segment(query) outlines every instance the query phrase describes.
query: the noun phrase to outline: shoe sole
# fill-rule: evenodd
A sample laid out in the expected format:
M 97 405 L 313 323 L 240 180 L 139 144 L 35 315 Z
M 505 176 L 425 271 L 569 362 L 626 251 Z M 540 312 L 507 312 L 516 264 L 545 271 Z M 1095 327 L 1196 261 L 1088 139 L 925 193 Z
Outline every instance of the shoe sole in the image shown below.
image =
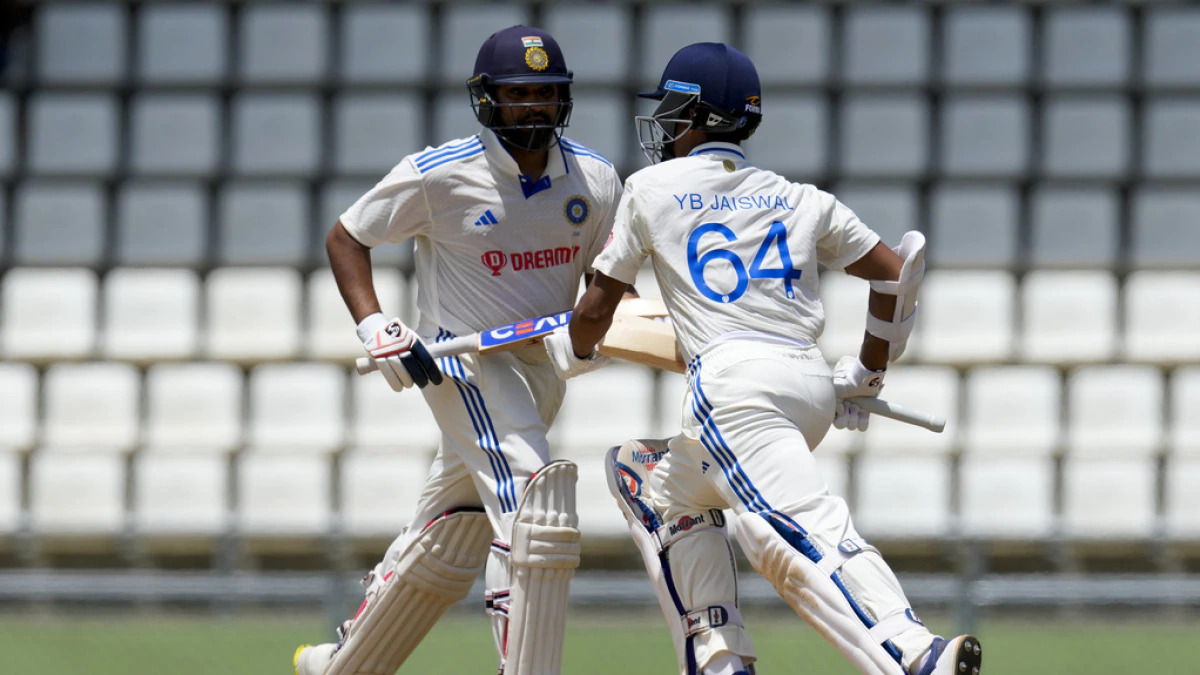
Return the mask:
M 982 652 L 980 641 L 974 635 L 966 635 L 959 641 L 954 660 L 954 675 L 980 675 Z

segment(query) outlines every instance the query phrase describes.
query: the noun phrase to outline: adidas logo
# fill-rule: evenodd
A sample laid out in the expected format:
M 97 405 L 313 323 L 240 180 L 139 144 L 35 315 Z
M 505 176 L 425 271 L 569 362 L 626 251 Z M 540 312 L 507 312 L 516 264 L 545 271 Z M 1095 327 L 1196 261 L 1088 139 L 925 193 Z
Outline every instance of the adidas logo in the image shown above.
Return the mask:
M 482 217 L 474 222 L 474 226 L 482 226 L 498 224 L 498 221 L 490 210 L 485 211 Z

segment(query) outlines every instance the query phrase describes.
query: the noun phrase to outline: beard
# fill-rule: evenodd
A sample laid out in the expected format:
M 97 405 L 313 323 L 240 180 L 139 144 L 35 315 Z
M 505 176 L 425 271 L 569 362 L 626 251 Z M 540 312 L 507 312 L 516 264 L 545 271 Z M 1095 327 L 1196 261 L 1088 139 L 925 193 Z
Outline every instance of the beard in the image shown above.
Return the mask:
M 556 140 L 556 128 L 551 126 L 540 126 L 533 128 L 528 127 L 507 129 L 503 131 L 502 138 L 515 147 L 523 150 L 535 152 L 547 149 Z

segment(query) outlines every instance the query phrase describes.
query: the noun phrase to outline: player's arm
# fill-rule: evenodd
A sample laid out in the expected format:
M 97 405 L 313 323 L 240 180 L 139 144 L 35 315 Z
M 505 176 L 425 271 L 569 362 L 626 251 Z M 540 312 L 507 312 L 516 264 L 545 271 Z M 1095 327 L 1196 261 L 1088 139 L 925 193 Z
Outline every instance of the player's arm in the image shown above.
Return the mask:
M 326 248 L 335 280 L 343 299 L 349 310 L 356 324 L 373 314 L 382 312 L 373 284 L 370 249 L 351 236 L 340 220 L 331 229 L 326 238 Z
M 894 252 L 880 241 L 866 255 L 845 268 L 846 273 L 866 280 L 897 281 L 904 261 Z M 889 342 L 865 331 L 859 359 L 866 368 L 873 370 L 884 370 L 888 364 Z M 869 295 L 868 312 L 881 321 L 890 321 L 895 312 L 896 296 L 884 294 L 872 289 Z
M 574 353 L 579 358 L 585 358 L 594 352 L 596 346 L 603 338 L 610 326 L 618 305 L 632 287 L 624 282 L 611 278 L 600 272 L 595 272 L 592 279 L 572 314 L 569 326 L 569 332 Z

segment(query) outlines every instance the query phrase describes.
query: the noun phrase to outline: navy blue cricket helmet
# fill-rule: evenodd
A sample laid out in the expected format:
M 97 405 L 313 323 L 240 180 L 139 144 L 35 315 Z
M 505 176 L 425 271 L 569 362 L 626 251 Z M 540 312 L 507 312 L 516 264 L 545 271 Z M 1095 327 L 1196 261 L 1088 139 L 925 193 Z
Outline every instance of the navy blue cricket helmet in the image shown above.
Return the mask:
M 640 144 L 651 163 L 674 157 L 673 142 L 691 129 L 721 135 L 738 142 L 750 137 L 762 120 L 761 87 L 756 69 L 749 57 L 732 46 L 722 43 L 702 42 L 682 47 L 669 61 L 655 90 L 638 93 L 639 97 L 662 101 L 651 116 L 636 116 Z
M 573 78 L 558 43 L 548 32 L 534 27 L 518 25 L 495 32 L 485 40 L 478 53 L 472 76 L 467 82 L 474 113 L 481 124 L 493 130 L 507 143 L 526 150 L 543 150 L 554 143 L 568 123 L 572 106 L 570 88 Z M 557 84 L 558 92 L 557 111 L 552 120 L 536 115 L 522 116 L 518 114 L 520 108 L 543 107 L 543 103 L 499 103 L 495 96 L 500 86 L 540 85 Z M 501 113 L 502 107 L 514 110 L 513 119 L 505 122 Z

